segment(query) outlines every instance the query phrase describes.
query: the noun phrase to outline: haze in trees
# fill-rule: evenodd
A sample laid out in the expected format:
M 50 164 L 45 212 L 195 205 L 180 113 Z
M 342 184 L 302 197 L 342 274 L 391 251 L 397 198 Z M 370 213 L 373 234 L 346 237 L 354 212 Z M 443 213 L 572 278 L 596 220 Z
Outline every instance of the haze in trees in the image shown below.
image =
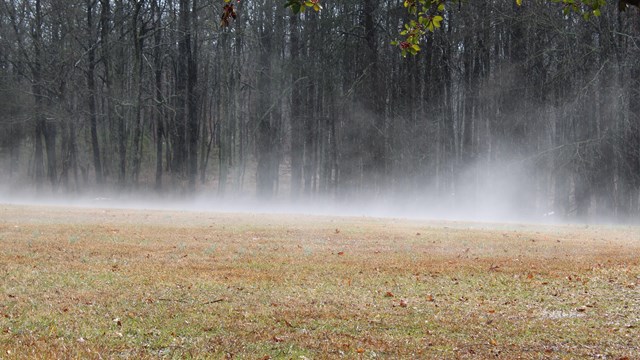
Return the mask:
M 33 197 L 134 199 L 158 197 L 157 207 L 184 198 L 203 207 L 228 209 L 333 212 L 364 214 L 495 219 L 573 220 L 604 219 L 636 222 L 640 213 L 640 104 L 636 101 L 640 87 L 640 23 L 636 0 L 612 4 L 601 1 L 523 1 L 520 7 L 513 1 L 464 2 L 422 1 L 402 3 L 374 0 L 290 2 L 261 2 L 245 0 L 239 2 L 86 0 L 0 0 L 0 181 L 5 198 Z M 402 58 L 394 45 L 417 56 Z M 424 35 L 407 40 L 420 25 Z

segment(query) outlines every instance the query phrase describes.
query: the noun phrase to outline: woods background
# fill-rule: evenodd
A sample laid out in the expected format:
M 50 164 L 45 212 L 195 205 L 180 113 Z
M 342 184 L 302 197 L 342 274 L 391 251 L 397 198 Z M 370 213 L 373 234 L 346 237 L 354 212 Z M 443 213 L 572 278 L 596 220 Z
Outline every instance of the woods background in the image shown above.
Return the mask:
M 242 0 L 236 4 L 239 17 L 228 27 L 220 28 L 222 1 L 184 0 L 0 0 L 0 180 L 7 192 L 34 188 L 40 193 L 81 193 L 106 191 L 123 194 L 145 191 L 167 194 L 207 193 L 212 199 L 241 196 L 265 199 L 328 199 L 368 201 L 393 199 L 397 204 L 471 213 L 493 211 L 537 217 L 547 213 L 563 218 L 609 217 L 621 220 L 636 219 L 640 212 L 640 16 L 635 8 L 621 14 L 612 3 L 588 21 L 575 14 L 563 15 L 560 5 L 530 0 L 519 8 L 511 1 L 470 1 L 448 8 L 442 28 L 430 35 L 417 56 L 404 58 L 391 44 L 408 16 L 400 1 L 360 0 L 323 1 L 324 10 L 295 15 L 279 1 Z

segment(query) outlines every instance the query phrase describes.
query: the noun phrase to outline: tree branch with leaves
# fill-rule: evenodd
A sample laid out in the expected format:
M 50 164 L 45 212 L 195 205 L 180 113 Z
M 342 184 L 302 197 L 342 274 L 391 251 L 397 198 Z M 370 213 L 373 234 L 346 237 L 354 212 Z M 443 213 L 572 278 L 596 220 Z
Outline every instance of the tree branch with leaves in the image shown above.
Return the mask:
M 410 16 L 409 20 L 405 23 L 400 31 L 401 40 L 392 40 L 391 45 L 399 47 L 402 56 L 415 55 L 420 51 L 420 42 L 430 33 L 441 27 L 441 23 L 445 20 L 447 5 L 453 3 L 459 3 L 463 0 L 405 0 L 403 4 Z M 601 15 L 601 10 L 606 4 L 606 0 L 545 0 L 560 5 L 564 14 L 577 13 L 587 20 L 593 16 L 597 17 Z M 286 0 L 284 6 L 291 9 L 295 14 L 302 13 L 309 9 L 319 11 L 323 8 L 319 0 Z M 229 26 L 231 19 L 235 19 L 237 15 L 232 0 L 224 0 L 224 5 L 221 17 L 221 27 Z M 630 6 L 640 7 L 640 0 L 619 0 L 618 7 L 619 11 L 624 11 Z M 514 0 L 517 6 L 523 6 L 523 0 Z

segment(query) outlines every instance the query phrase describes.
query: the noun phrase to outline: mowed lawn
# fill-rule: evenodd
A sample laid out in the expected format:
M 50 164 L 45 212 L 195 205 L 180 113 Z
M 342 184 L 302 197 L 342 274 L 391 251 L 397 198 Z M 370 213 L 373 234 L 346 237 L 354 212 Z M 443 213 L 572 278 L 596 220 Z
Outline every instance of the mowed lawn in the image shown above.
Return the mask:
M 386 358 L 453 358 L 548 359 L 566 358 L 640 359 L 640 228 L 620 226 L 562 226 L 415 221 L 388 219 L 100 209 L 0 205 L 0 359 L 49 358 L 238 358 L 251 359 Z

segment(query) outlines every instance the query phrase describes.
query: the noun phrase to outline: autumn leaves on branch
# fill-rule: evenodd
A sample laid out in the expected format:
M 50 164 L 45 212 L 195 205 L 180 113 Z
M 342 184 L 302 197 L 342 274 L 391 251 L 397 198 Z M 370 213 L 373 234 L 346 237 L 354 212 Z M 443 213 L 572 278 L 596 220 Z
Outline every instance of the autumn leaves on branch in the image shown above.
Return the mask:
M 405 0 L 403 4 L 410 16 L 410 20 L 405 23 L 399 34 L 403 40 L 393 40 L 390 45 L 397 46 L 400 50 L 403 57 L 409 54 L 416 55 L 420 50 L 419 44 L 428 33 L 433 32 L 440 27 L 445 18 L 445 11 L 447 3 L 457 3 L 461 0 Z M 562 7 L 564 14 L 575 13 L 580 14 L 586 21 L 592 16 L 600 16 L 602 7 L 606 5 L 606 0 L 547 0 L 553 3 L 559 3 Z M 302 13 L 308 8 L 317 12 L 323 8 L 319 0 L 286 0 L 284 6 L 291 9 L 295 14 Z M 221 27 L 229 27 L 231 19 L 236 19 L 237 13 L 232 0 L 224 0 L 224 5 L 221 17 Z M 640 7 L 640 0 L 619 0 L 619 11 L 625 11 L 629 5 Z M 523 0 L 515 0 L 516 6 L 522 6 Z M 239 3 L 242 0 L 235 0 Z

